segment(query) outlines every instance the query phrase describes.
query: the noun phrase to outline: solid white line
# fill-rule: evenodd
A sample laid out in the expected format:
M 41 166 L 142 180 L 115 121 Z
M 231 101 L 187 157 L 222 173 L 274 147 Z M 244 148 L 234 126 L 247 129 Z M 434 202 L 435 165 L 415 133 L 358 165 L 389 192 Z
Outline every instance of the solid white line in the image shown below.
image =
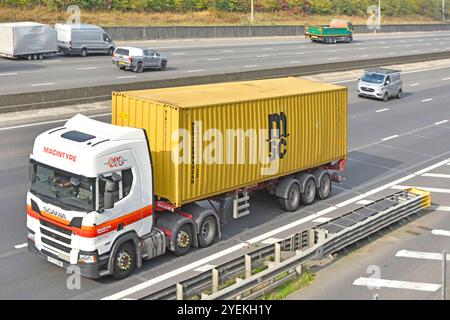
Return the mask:
M 434 292 L 438 291 L 441 287 L 439 284 L 423 283 L 403 281 L 391 280 L 372 278 L 366 278 L 362 277 L 357 279 L 353 283 L 353 285 L 358 286 L 376 287 L 381 288 L 381 287 L 399 289 L 404 289 L 413 290 Z
M 185 55 L 185 53 L 184 52 L 181 52 L 177 53 L 172 53 L 172 55 Z
M 195 269 L 193 270 L 199 272 L 204 272 L 212 269 L 216 267 L 215 265 L 206 264 L 202 266 Z
M 398 137 L 400 136 L 398 135 L 394 135 L 392 136 L 391 136 L 381 139 L 382 141 L 386 141 L 397 138 Z
M 340 58 L 335 57 L 331 57 L 333 58 L 329 58 L 326 60 L 336 60 Z
M 27 247 L 29 245 L 26 243 L 22 243 L 24 244 L 15 245 L 14 247 L 15 249 L 19 249 Z
M 386 108 L 382 109 L 376 110 L 376 113 L 378 113 L 386 111 L 390 110 L 388 109 L 390 108 Z
M 83 67 L 82 68 L 78 68 L 76 69 L 81 71 L 84 70 L 94 70 L 99 68 L 97 67 Z
M 388 55 L 394 55 L 395 53 L 396 52 L 392 52 L 388 53 Z
M 406 250 L 401 250 L 397 252 L 395 256 L 397 257 L 408 258 L 418 259 L 431 260 L 438 260 L 442 261 L 442 253 L 427 252 L 423 252 Z M 446 254 L 446 260 L 450 260 L 450 254 Z
M 445 178 L 450 179 L 450 174 L 442 174 L 430 173 L 426 173 L 421 176 L 428 177 Z
M 367 205 L 372 203 L 375 201 L 369 200 L 360 200 L 362 201 L 358 201 L 357 204 L 363 205 Z
M 430 99 L 425 99 L 421 101 L 423 102 L 428 102 L 433 100 L 433 98 L 428 98 Z
M 423 174 L 433 170 L 444 165 L 448 165 L 450 164 L 450 160 L 445 160 L 430 166 L 424 169 L 418 171 L 414 173 L 414 175 L 419 176 Z
M 450 189 L 436 188 L 425 187 L 419 186 L 410 186 L 394 185 L 396 186 L 392 186 L 392 189 L 398 190 L 402 190 L 406 189 L 415 188 L 420 189 L 431 192 L 440 193 L 450 194 Z
M 136 76 L 121 76 L 117 77 L 117 79 L 123 79 L 136 78 Z
M 200 69 L 196 69 L 194 70 L 189 70 L 186 72 L 191 73 L 202 72 L 206 70 Z
M 359 57 L 368 57 L 370 55 L 362 55 Z
M 18 75 L 18 73 L 2 73 L 4 74 L 0 74 L 0 76 L 9 76 Z
M 413 53 L 418 53 L 420 51 L 418 50 L 414 50 Z
M 280 241 L 284 239 L 272 238 L 268 238 L 270 239 L 267 239 L 261 242 L 264 244 L 272 244 L 280 242 Z
M 435 229 L 430 232 L 434 235 L 436 235 L 450 237 L 450 231 L 446 230 L 439 229 Z
M 173 270 L 162 275 L 134 286 L 122 291 L 104 298 L 100 300 L 118 300 L 139 291 L 147 288 L 157 283 L 164 281 L 182 273 L 196 268 L 201 266 L 207 263 L 223 256 L 239 250 L 243 248 L 249 246 L 245 243 L 241 243 L 234 246 L 202 259 L 195 262 L 189 264 L 183 267 Z
M 248 65 L 244 66 L 244 68 L 248 68 L 257 67 L 257 65 Z
M 450 207 L 448 206 L 439 206 L 433 205 L 428 209 L 438 211 L 443 211 L 450 212 Z
M 414 83 L 410 85 L 412 87 L 417 86 L 420 84 L 418 83 Z
M 46 86 L 55 85 L 55 83 L 40 83 L 38 84 L 32 84 L 32 87 L 41 86 Z
M 61 120 L 56 120 L 43 122 L 27 124 L 25 125 L 12 126 L 10 127 L 0 128 L 0 131 L 4 131 L 18 129 L 30 127 L 43 125 L 56 123 L 65 122 L 69 120 L 70 119 L 63 119 Z M 104 116 L 111 115 L 111 113 L 104 113 L 106 114 L 101 114 L 90 116 L 88 117 L 93 118 L 100 117 Z

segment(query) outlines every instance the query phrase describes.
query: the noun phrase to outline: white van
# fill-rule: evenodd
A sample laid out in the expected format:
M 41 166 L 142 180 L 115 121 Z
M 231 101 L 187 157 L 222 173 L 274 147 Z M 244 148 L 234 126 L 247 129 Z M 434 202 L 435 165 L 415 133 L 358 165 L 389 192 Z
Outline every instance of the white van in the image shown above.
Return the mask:
M 57 32 L 58 48 L 59 52 L 69 54 L 77 54 L 84 57 L 91 53 L 102 53 L 112 55 L 115 49 L 115 44 L 105 31 L 99 26 L 84 24 L 56 24 L 55 28 Z

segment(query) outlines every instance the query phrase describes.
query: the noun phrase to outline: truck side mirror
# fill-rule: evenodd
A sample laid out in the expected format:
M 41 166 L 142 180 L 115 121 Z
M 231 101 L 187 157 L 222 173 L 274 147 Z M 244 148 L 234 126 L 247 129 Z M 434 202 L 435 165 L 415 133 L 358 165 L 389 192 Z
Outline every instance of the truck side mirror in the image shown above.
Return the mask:
M 114 196 L 116 189 L 116 184 L 114 181 L 108 180 L 107 180 L 105 185 L 104 200 L 104 209 L 110 209 L 114 208 Z

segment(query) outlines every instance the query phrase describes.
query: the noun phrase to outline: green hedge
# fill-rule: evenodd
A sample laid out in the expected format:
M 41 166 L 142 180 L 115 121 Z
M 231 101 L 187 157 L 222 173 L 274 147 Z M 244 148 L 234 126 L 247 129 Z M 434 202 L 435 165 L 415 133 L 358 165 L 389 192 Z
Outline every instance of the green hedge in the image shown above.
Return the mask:
M 97 10 L 116 10 L 125 11 L 136 10 L 141 11 L 145 10 L 157 12 L 172 11 L 180 12 L 199 11 L 211 9 L 215 10 L 233 12 L 248 12 L 250 9 L 250 0 L 0 0 L 0 7 L 31 7 L 41 5 L 46 6 L 52 9 L 62 9 L 72 4 L 78 4 L 82 9 Z M 254 0 L 256 10 L 269 12 L 285 10 L 297 13 L 320 14 L 365 15 L 369 5 L 376 5 L 379 0 Z M 382 8 L 383 14 L 390 16 L 396 16 L 416 14 L 439 18 L 441 9 L 441 0 L 382 0 Z M 450 0 L 446 0 L 447 14 L 450 13 Z

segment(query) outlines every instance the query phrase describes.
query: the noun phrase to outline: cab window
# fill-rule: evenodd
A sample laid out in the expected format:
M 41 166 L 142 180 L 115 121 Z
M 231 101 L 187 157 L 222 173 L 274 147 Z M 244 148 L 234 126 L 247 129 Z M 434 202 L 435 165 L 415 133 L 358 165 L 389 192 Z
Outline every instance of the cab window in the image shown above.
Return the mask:
M 111 40 L 108 36 L 108 35 L 104 33 L 103 36 L 103 41 L 107 42 L 111 42 Z
M 108 179 L 114 179 L 113 174 L 117 180 L 114 185 L 116 185 L 114 195 L 114 203 L 116 203 L 128 196 L 131 191 L 133 182 L 133 175 L 131 169 L 127 169 L 125 170 L 119 171 L 112 173 L 111 177 L 105 177 Z M 104 196 L 106 181 L 100 178 L 98 180 L 98 188 L 99 208 L 104 208 Z M 118 180 L 117 177 L 121 177 Z

